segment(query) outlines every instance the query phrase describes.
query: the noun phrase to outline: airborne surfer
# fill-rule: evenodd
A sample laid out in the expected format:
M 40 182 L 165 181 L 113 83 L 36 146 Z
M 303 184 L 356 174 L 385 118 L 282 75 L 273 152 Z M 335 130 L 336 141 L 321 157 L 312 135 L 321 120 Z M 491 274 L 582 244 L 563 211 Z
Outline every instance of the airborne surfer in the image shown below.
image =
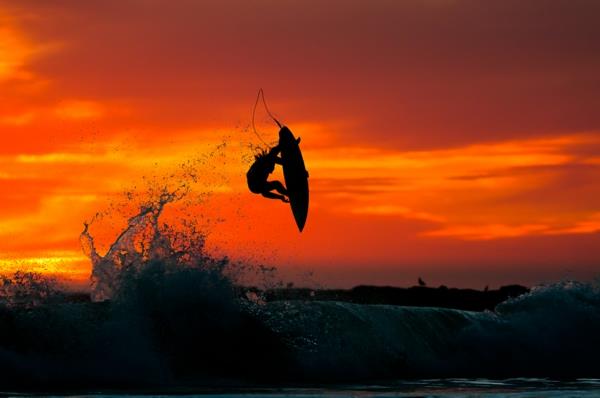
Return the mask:
M 282 165 L 282 159 L 278 156 L 281 151 L 279 144 L 269 150 L 262 150 L 255 156 L 255 160 L 247 173 L 247 181 L 250 191 L 257 194 L 261 194 L 266 198 L 282 200 L 284 203 L 289 203 L 287 190 L 283 184 L 278 180 L 272 181 L 268 181 L 268 177 L 274 170 L 276 164 Z M 273 192 L 275 190 L 278 194 Z
M 291 209 L 300 233 L 303 229 L 307 218 L 309 201 L 308 176 L 299 146 L 300 138 L 296 138 L 288 127 L 284 126 L 272 115 L 267 106 L 262 88 L 260 89 L 255 104 L 252 117 L 252 125 L 254 133 L 267 147 L 255 155 L 255 160 L 247 173 L 247 181 L 250 191 L 256 194 L 260 194 L 266 198 L 280 200 L 291 205 Z M 279 143 L 272 148 L 260 137 L 254 125 L 256 107 L 261 96 L 266 111 L 279 128 Z M 277 180 L 269 181 L 269 176 L 275 169 L 276 163 L 282 166 L 286 185 Z

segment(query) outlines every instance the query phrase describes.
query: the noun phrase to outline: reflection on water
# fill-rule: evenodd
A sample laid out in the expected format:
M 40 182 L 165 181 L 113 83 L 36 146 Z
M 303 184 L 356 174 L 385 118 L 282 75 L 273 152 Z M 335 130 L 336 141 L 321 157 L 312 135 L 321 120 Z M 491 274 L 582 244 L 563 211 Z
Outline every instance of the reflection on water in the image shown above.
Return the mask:
M 76 395 L 78 397 L 117 397 L 138 398 L 179 396 L 177 397 L 254 398 L 266 397 L 271 398 L 281 397 L 290 398 L 310 398 L 319 397 L 336 398 L 357 397 L 364 398 L 387 397 L 424 397 L 458 398 L 467 397 L 494 398 L 508 397 L 512 398 L 557 397 L 600 397 L 600 379 L 579 379 L 567 381 L 531 378 L 516 378 L 503 380 L 477 379 L 433 379 L 402 381 L 383 385 L 346 385 L 329 388 L 251 388 L 228 390 L 205 390 L 192 392 L 183 390 L 164 392 L 160 394 L 142 393 L 111 394 L 99 393 Z

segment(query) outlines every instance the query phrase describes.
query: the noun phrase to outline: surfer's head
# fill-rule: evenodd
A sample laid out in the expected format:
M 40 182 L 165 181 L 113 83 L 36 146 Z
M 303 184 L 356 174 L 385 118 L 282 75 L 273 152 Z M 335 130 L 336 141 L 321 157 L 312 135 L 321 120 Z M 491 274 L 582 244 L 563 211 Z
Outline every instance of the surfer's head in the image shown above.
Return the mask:
M 255 160 L 256 161 L 264 160 L 268 159 L 269 155 L 269 151 L 263 148 L 261 148 L 254 154 Z
M 254 155 L 255 157 L 254 167 L 258 168 L 265 171 L 269 173 L 273 172 L 275 167 L 275 158 L 270 151 L 264 150 L 266 149 L 261 149 Z

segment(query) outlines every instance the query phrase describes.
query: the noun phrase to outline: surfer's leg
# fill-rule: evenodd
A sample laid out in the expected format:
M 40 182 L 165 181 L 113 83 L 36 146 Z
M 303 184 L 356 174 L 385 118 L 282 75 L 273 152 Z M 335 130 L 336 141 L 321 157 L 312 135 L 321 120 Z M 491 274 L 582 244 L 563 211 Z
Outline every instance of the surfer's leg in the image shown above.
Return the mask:
M 276 194 L 272 192 L 270 192 L 266 191 L 262 193 L 262 197 L 263 196 L 270 199 L 276 199 L 281 200 L 287 203 L 289 200 L 283 195 Z
M 276 181 L 268 181 L 267 183 L 268 191 L 276 190 L 276 191 L 282 195 L 288 195 L 287 189 L 284 186 L 280 181 L 274 180 Z

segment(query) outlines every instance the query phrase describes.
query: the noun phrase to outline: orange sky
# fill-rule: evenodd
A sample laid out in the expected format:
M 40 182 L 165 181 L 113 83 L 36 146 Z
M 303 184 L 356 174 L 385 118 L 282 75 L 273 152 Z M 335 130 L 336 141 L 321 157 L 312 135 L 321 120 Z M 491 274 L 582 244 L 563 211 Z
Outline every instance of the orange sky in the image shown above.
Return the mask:
M 124 200 L 123 192 L 141 190 L 148 179 L 166 177 L 186 161 L 197 159 L 226 140 L 225 163 L 209 166 L 222 168 L 223 179 L 200 182 L 195 189 L 213 191 L 210 216 L 225 219 L 213 226 L 208 245 L 216 252 L 271 263 L 300 282 L 312 270 L 311 280 L 327 285 L 348 286 L 360 283 L 411 285 L 419 275 L 431 283 L 479 287 L 513 282 L 530 284 L 566 278 L 596 277 L 600 255 L 600 110 L 600 4 L 587 1 L 504 1 L 490 2 L 450 0 L 372 1 L 174 1 L 160 0 L 84 1 L 0 1 L 0 270 L 37 269 L 83 282 L 91 268 L 77 241 L 84 221 Z M 305 233 L 298 234 L 288 207 L 247 193 L 244 183 L 249 143 L 259 143 L 248 129 L 256 91 L 264 87 L 271 108 L 301 139 L 311 178 L 311 207 Z M 276 130 L 261 114 L 259 126 L 268 141 L 276 139 Z M 104 245 L 122 224 L 104 225 Z

